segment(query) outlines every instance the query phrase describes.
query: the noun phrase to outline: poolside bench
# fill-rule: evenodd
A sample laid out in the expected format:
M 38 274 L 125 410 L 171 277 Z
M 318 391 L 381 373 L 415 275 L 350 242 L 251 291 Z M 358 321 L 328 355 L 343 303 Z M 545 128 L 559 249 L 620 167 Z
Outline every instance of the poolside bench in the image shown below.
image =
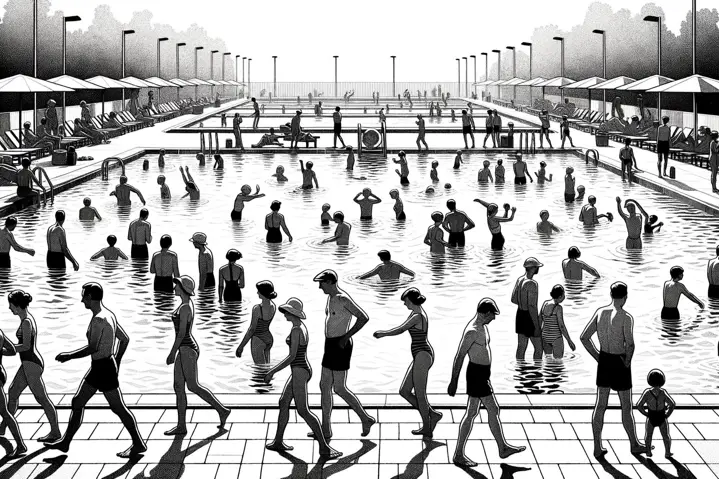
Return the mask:
M 313 136 L 313 138 L 304 140 L 298 140 L 306 143 L 306 148 L 309 148 L 309 144 L 311 143 L 313 144 L 313 148 L 317 148 L 317 140 L 321 137 L 317 136 Z M 292 135 L 289 133 L 285 133 L 284 132 L 283 141 L 292 141 Z

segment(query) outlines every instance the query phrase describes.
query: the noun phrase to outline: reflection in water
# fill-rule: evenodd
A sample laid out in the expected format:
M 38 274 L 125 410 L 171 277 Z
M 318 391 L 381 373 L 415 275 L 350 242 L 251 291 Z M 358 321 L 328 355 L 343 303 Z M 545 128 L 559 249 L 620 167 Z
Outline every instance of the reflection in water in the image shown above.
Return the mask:
M 515 362 L 515 374 L 513 378 L 516 384 L 514 386 L 517 391 L 524 394 L 543 394 L 564 393 L 562 387 L 568 377 L 565 365 L 565 361 L 572 361 L 575 355 L 565 353 L 565 359 L 556 359 L 550 356 L 545 356 L 543 361 L 532 361 L 520 360 Z

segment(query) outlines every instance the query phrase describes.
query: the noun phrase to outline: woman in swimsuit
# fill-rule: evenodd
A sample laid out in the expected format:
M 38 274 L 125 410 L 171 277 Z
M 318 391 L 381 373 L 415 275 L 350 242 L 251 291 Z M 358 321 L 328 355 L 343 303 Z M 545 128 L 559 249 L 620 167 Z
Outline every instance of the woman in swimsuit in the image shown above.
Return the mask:
M 650 387 L 646 389 L 636 405 L 638 411 L 647 417 L 645 438 L 645 442 L 647 451 L 647 457 L 651 457 L 653 448 L 651 445 L 654 428 L 659 427 L 664 442 L 665 450 L 665 457 L 669 458 L 673 455 L 671 452 L 671 438 L 669 432 L 669 426 L 667 419 L 672 413 L 676 406 L 676 403 L 666 390 L 662 387 L 665 383 L 665 377 L 663 372 L 658 369 L 652 369 L 647 376 L 647 381 Z
M 408 318 L 401 326 L 385 331 L 378 331 L 373 334 L 376 339 L 389 336 L 396 336 L 408 330 L 411 337 L 411 350 L 413 358 L 400 388 L 399 394 L 419 412 L 423 423 L 421 428 L 411 432 L 415 435 L 422 435 L 424 439 L 431 439 L 436 425 L 442 417 L 442 414 L 433 409 L 428 401 L 426 388 L 429 370 L 434 362 L 434 352 L 428 341 L 428 317 L 421 305 L 427 300 L 417 288 L 409 288 L 401 295 L 401 299 L 411 312 Z
M 17 422 L 15 418 L 8 410 L 4 388 L 7 378 L 6 372 L 2 364 L 2 355 L 12 355 L 16 354 L 16 350 L 13 344 L 4 334 L 0 329 L 0 416 L 5 424 L 9 426 L 11 433 L 16 442 L 16 448 L 4 459 L 14 459 L 22 456 L 27 452 L 27 448 L 24 442 Z
M 324 226 L 329 226 L 329 225 L 332 220 L 332 215 L 328 213 L 332 205 L 325 203 L 322 207 L 321 221 L 321 225 Z
M 395 200 L 395 205 L 394 203 L 393 209 L 396 215 L 396 220 L 402 221 L 407 219 L 403 209 L 403 203 L 400 197 L 398 189 L 392 189 L 389 194 L 391 198 Z
M 431 215 L 434 224 L 428 228 L 426 235 L 424 239 L 424 244 L 430 246 L 430 253 L 445 253 L 445 247 L 449 244 L 443 240 L 443 236 L 444 232 L 441 225 L 444 218 L 443 212 L 435 211 Z
M 237 260 L 242 258 L 242 253 L 235 249 L 231 249 L 227 251 L 226 257 L 228 264 L 221 267 L 219 271 L 219 281 L 218 292 L 220 301 L 237 302 L 242 302 L 242 297 L 241 289 L 245 287 L 244 270 L 242 266 L 235 264 Z
M 342 453 L 330 447 L 322 433 L 319 420 L 315 414 L 311 412 L 308 405 L 307 388 L 312 371 L 307 358 L 307 349 L 309 338 L 307 329 L 302 320 L 306 318 L 303 308 L 303 304 L 298 298 L 290 298 L 286 304 L 279 306 L 279 310 L 292 325 L 292 329 L 286 341 L 290 349 L 289 355 L 267 373 L 265 379 L 268 383 L 276 373 L 288 366 L 291 368 L 291 374 L 284 387 L 279 402 L 279 411 L 276 432 L 274 440 L 266 445 L 266 449 L 279 452 L 293 450 L 292 446 L 284 444 L 283 439 L 285 430 L 289 421 L 290 405 L 294 398 L 297 412 L 312 430 L 314 438 L 318 441 L 320 456 L 325 459 L 332 459 L 340 457 Z
M 252 191 L 250 185 L 244 184 L 241 189 L 241 193 L 236 196 L 233 209 L 231 213 L 231 217 L 233 221 L 241 221 L 245 202 L 251 201 L 257 198 L 264 197 L 265 195 L 259 193 L 260 189 L 259 185 L 256 185 L 256 189 L 255 194 L 251 194 Z
M 270 362 L 270 354 L 273 343 L 273 337 L 269 329 L 277 309 L 273 301 L 277 296 L 273 284 L 269 281 L 260 281 L 256 285 L 261 304 L 253 306 L 251 317 L 251 323 L 244 337 L 236 351 L 236 357 L 241 357 L 246 344 L 251 341 L 251 352 L 253 360 L 256 364 L 266 364 Z
M 195 283 L 189 275 L 173 279 L 175 286 L 175 295 L 180 297 L 182 303 L 171 315 L 176 337 L 166 361 L 167 366 L 174 364 L 174 388 L 176 396 L 178 416 L 177 425 L 163 434 L 168 435 L 183 435 L 187 433 L 186 422 L 187 399 L 185 388 L 196 394 L 218 412 L 220 423 L 218 428 L 223 430 L 227 418 L 231 411 L 219 402 L 213 393 L 199 383 L 197 363 L 199 355 L 199 347 L 192 333 L 195 309 L 190 296 L 194 296 Z
M 516 207 L 511 207 L 511 216 L 508 217 L 509 205 L 505 203 L 505 212 L 504 217 L 497 217 L 498 207 L 495 203 L 487 203 L 480 199 L 473 200 L 483 205 L 487 210 L 487 223 L 492 236 L 491 246 L 492 250 L 502 250 L 504 246 L 505 240 L 501 232 L 501 222 L 509 222 L 513 220 L 516 211 Z
M 287 236 L 289 241 L 292 242 L 293 238 L 286 225 L 285 219 L 284 215 L 280 214 L 279 210 L 281 206 L 281 201 L 274 200 L 271 204 L 272 213 L 266 215 L 265 222 L 265 229 L 267 230 L 266 239 L 267 243 L 282 243 L 282 235 L 280 231 L 280 227 L 284 231 Z
M 542 341 L 545 354 L 553 354 L 555 359 L 561 359 L 564 354 L 564 343 L 563 338 L 566 338 L 571 350 L 575 351 L 575 345 L 571 339 L 566 328 L 563 317 L 563 308 L 561 305 L 565 298 L 565 289 L 560 285 L 555 285 L 552 289 L 550 293 L 552 300 L 545 301 L 539 312 L 541 324 L 541 329 Z
M 32 296 L 21 290 L 15 290 L 8 294 L 9 307 L 12 313 L 20 318 L 20 324 L 16 334 L 18 342 L 14 349 L 19 353 L 21 364 L 12 382 L 8 392 L 8 413 L 14 415 L 17 410 L 20 396 L 25 389 L 29 387 L 34 396 L 42 406 L 50 425 L 50 432 L 45 436 L 37 439 L 41 442 L 53 442 L 61 438 L 56 410 L 48 395 L 42 377 L 44 366 L 43 360 L 36 347 L 37 331 L 36 322 L 27 309 L 32 300 Z M 0 436 L 5 433 L 5 422 L 0 427 Z

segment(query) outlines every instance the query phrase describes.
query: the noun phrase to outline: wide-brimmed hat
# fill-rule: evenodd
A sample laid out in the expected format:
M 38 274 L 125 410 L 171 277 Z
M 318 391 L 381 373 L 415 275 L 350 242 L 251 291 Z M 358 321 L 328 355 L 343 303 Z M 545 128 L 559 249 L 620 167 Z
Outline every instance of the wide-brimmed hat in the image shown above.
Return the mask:
M 199 232 L 195 232 L 192 236 L 189 241 L 195 243 L 203 245 L 207 245 L 207 235 L 203 233 Z
M 306 319 L 306 315 L 303 311 L 303 305 L 302 301 L 296 298 L 290 298 L 286 303 L 278 307 L 279 311 L 283 313 L 287 313 L 292 315 L 301 319 Z
M 541 267 L 544 265 L 535 258 L 533 257 L 528 257 L 524 262 L 523 266 L 524 268 L 537 267 Z
M 184 275 L 178 278 L 173 278 L 173 283 L 179 285 L 182 290 L 189 296 L 194 296 L 195 282 L 190 276 Z

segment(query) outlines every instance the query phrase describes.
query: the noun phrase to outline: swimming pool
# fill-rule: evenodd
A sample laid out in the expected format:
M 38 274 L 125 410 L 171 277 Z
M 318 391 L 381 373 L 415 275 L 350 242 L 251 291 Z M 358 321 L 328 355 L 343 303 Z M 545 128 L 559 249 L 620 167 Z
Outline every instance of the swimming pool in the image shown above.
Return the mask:
M 225 171 L 198 168 L 193 155 L 167 155 L 165 171 L 159 171 L 154 154 L 146 173 L 137 160 L 126 167 L 130 183 L 141 189 L 147 199 L 154 239 L 149 251 L 158 251 L 161 234 L 172 234 L 182 273 L 197 277 L 197 252 L 188 240 L 194 231 L 204 231 L 215 258 L 215 274 L 232 246 L 242 251 L 247 285 L 241 306 L 219 305 L 215 296 L 198 295 L 194 334 L 200 345 L 200 378 L 215 392 L 279 391 L 289 372 L 285 370 L 268 385 L 263 382 L 247 351 L 241 360 L 233 354 L 247 327 L 251 305 L 258 302 L 253 284 L 266 278 L 274 282 L 279 303 L 294 295 L 304 302 L 310 339 L 308 357 L 314 369 L 311 390 L 318 391 L 326 297 L 311 278 L 324 268 L 333 268 L 340 276 L 341 285 L 370 316 L 370 322 L 356 337 L 349 386 L 359 393 L 396 393 L 411 358 L 408 334 L 375 340 L 372 332 L 401 324 L 409 314 L 398 297 L 406 287 L 417 286 L 428 299 L 424 306 L 429 316 L 429 339 L 435 350 L 436 360 L 430 372 L 428 391 L 445 393 L 459 336 L 482 296 L 495 298 L 502 313 L 490 326 L 493 358 L 493 384 L 496 392 L 593 392 L 596 365 L 580 344 L 579 335 L 596 308 L 609 303 L 609 284 L 620 279 L 630 285 L 627 309 L 635 318 L 636 355 L 633 364 L 635 390 L 642 387 L 647 370 L 659 366 L 667 375 L 668 385 L 688 393 L 715 392 L 719 378 L 715 329 L 719 320 L 718 303 L 701 312 L 685 298 L 680 305 L 683 316 L 679 322 L 660 321 L 661 287 L 675 263 L 686 268 L 684 284 L 702 299 L 706 298 L 706 261 L 713 256 L 719 220 L 650 190 L 620 183 L 616 175 L 566 154 L 538 155 L 527 159 L 533 172 L 543 158 L 556 180 L 543 186 L 478 185 L 476 179 L 482 160 L 504 158 L 508 170 L 512 166 L 505 155 L 479 152 L 466 156 L 461 170 L 452 170 L 453 155 L 408 155 L 411 185 L 401 188 L 392 163 L 385 160 L 358 160 L 353 174 L 345 172 L 345 155 L 225 155 Z M 48 391 L 72 394 L 89 364 L 89 359 L 59 364 L 53 359 L 58 353 L 83 347 L 90 315 L 80 302 L 81 284 L 99 280 L 106 288 L 106 306 L 113 310 L 132 339 L 120 373 L 123 392 L 172 392 L 172 368 L 164 363 L 175 336 L 169 314 L 179 302 L 155 296 L 146 263 L 121 262 L 115 267 L 88 258 L 104 246 L 107 234 L 117 235 L 119 247 L 129 255 L 128 224 L 138 216 L 142 204 L 134 200 L 131 210 L 118 208 L 109 193 L 117 182 L 117 169 L 109 181 L 93 180 L 56 197 L 54 205 L 21 211 L 15 236 L 21 245 L 37 249 L 35 258 L 13 252 L 13 271 L 0 277 L 0 293 L 21 287 L 35 297 L 30 309 L 38 324 L 38 347 L 46 362 Z M 545 264 L 537 277 L 542 304 L 554 283 L 566 285 L 565 322 L 578 349 L 562 361 L 516 362 L 515 307 L 509 300 L 515 279 L 523 274 L 522 261 L 532 255 Z M 447 211 L 444 203 L 452 197 L 478 226 L 467 234 L 467 247 L 462 251 L 448 250 L 443 261 L 433 258 L 422 242 L 433 210 Z M 636 198 L 649 213 L 658 215 L 666 225 L 661 233 L 647 239 L 641 254 L 624 250 L 626 233 L 614 200 L 616 196 Z M 80 263 L 80 271 L 54 275 L 45 270 L 45 232 L 58 208 L 66 210 L 68 245 Z M 587 230 L 577 221 L 580 205 L 564 203 L 562 176 L 567 165 L 575 166 L 577 182 L 598 198 L 599 212 L 614 211 L 616 220 Z M 507 201 L 518 208 L 516 220 L 502 228 L 507 241 L 504 252 L 492 252 L 483 208 L 471 200 L 478 197 L 501 204 Z M 389 284 L 356 279 L 379 262 L 376 252 L 387 248 L 396 260 L 416 272 L 417 277 Z M 335 230 L 320 225 L 321 204 L 343 211 L 353 228 L 349 247 L 319 244 Z M 582 259 L 599 270 L 602 279 L 567 284 L 562 275 L 561 261 L 572 244 L 581 247 Z M 280 200 L 294 243 L 265 244 L 264 218 L 273 199 Z M 240 225 L 229 220 L 234 198 L 243 183 L 259 184 L 267 196 L 247 204 Z M 362 223 L 352 197 L 368 186 L 384 201 L 374 208 L 374 221 Z M 275 339 L 273 362 L 284 358 L 289 325 L 279 313 L 270 327 Z M 177 165 L 188 165 L 202 192 L 198 203 L 179 198 L 185 193 Z M 320 190 L 300 191 L 299 159 L 314 161 Z M 540 209 L 548 209 L 555 224 L 564 231 L 549 238 L 540 237 L 534 228 Z M 91 196 L 104 221 L 86 225 L 76 219 L 84 196 Z M 450 182 L 453 188 L 426 195 L 431 161 L 438 159 L 440 183 Z M 408 221 L 395 223 L 389 189 L 400 189 Z M 173 196 L 172 203 L 161 203 L 156 177 L 165 174 Z M 1 325 L 8 337 L 16 330 L 18 320 L 7 311 Z M 277 165 L 284 164 L 289 183 L 278 185 L 271 176 Z M 4 358 L 9 377 L 15 374 L 17 358 Z
M 311 112 L 303 112 L 301 123 L 302 128 L 332 128 L 334 124 L 331 112 L 324 111 L 324 117 L 317 117 Z M 362 117 L 343 115 L 342 125 L 344 129 L 355 127 L 361 123 L 363 127 L 380 128 L 379 116 L 369 114 Z M 456 120 L 452 122 L 451 115 L 440 117 L 425 117 L 425 128 L 430 129 L 436 126 L 453 127 L 460 129 L 462 124 L 461 113 L 458 112 Z M 276 113 L 261 115 L 260 126 L 265 127 L 271 125 L 278 129 L 280 125 L 291 122 L 295 109 L 283 116 Z M 406 117 L 394 117 L 388 116 L 385 123 L 388 128 L 394 127 L 417 128 L 416 121 L 416 116 Z M 216 128 L 221 126 L 221 119 L 217 117 L 211 117 L 201 121 L 206 128 Z M 246 129 L 251 127 L 253 119 L 250 112 L 244 111 L 240 114 L 243 118 L 242 128 Z M 478 131 L 484 132 L 484 118 L 475 118 L 476 126 Z M 231 128 L 233 112 L 228 112 L 227 121 L 227 126 Z M 199 127 L 199 121 L 187 126 L 193 128 Z M 507 119 L 502 119 L 506 128 Z M 517 126 L 523 123 L 513 121 Z

